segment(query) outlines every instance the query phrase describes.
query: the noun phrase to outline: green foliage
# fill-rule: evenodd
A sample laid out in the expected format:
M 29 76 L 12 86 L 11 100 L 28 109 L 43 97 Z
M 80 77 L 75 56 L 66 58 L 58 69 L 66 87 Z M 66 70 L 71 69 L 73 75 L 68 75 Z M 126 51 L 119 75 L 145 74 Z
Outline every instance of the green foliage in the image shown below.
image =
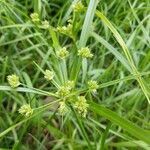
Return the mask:
M 90 0 L 76 0 L 72 1 L 52 0 L 28 0 L 24 1 L 18 0 L 0 0 L 0 101 L 0 149 L 26 150 L 31 149 L 44 150 L 49 149 L 56 150 L 67 149 L 71 150 L 86 149 L 92 150 L 115 149 L 121 150 L 128 149 L 150 149 L 150 116 L 149 99 L 150 95 L 149 90 L 150 80 L 149 76 L 150 58 L 150 54 L 149 50 L 150 44 L 149 10 L 150 2 L 147 0 L 142 1 L 120 0 L 110 0 L 106 1 Z

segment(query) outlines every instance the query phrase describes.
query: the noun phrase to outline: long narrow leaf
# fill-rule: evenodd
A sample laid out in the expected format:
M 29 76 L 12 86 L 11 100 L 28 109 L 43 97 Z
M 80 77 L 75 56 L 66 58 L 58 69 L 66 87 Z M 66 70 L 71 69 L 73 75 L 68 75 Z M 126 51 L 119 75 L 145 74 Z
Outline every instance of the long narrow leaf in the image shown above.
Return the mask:
M 139 73 L 135 65 L 132 57 L 124 41 L 118 32 L 111 23 L 102 13 L 97 10 L 96 13 L 97 16 L 104 22 L 114 35 L 115 38 L 122 48 L 129 63 L 131 68 L 132 68 L 132 73 L 135 74 L 139 74 Z M 150 100 L 149 98 L 147 89 L 141 77 L 139 76 L 137 76 L 136 79 L 138 81 L 141 88 L 143 92 L 149 103 L 150 105 Z
M 102 116 L 114 123 L 118 125 L 128 132 L 130 134 L 138 139 L 143 141 L 149 144 L 150 144 L 150 131 L 145 130 L 135 125 L 131 122 L 118 115 L 114 112 L 103 106 L 97 104 L 93 102 L 90 102 L 90 108 L 93 112 L 97 113 L 97 114 Z

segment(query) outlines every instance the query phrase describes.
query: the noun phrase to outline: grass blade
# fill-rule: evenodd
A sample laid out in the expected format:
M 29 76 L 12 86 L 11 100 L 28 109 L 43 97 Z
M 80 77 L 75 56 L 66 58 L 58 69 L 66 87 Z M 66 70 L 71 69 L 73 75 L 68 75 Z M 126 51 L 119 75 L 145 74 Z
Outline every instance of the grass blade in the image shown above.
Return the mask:
M 87 11 L 86 15 L 82 29 L 82 31 L 80 37 L 79 43 L 79 47 L 83 47 L 86 46 L 86 43 L 89 37 L 90 33 L 89 31 L 91 30 L 91 27 L 95 12 L 97 4 L 98 4 L 98 0 L 93 0 L 95 1 L 91 0 L 90 1 Z
M 132 68 L 132 73 L 135 74 L 139 74 L 139 73 L 135 65 L 132 57 L 125 43 L 122 38 L 118 32 L 113 26 L 109 20 L 100 12 L 97 9 L 96 14 L 103 22 L 104 22 L 114 35 L 115 38 L 122 48 L 129 63 L 131 68 Z M 148 94 L 148 92 L 146 86 L 145 86 L 143 81 L 141 77 L 139 76 L 136 77 L 136 78 L 139 83 L 140 86 L 144 94 L 147 99 L 149 104 L 150 104 L 150 100 Z
M 116 57 L 122 64 L 123 65 L 124 65 L 127 70 L 130 71 L 131 71 L 131 69 L 127 61 L 122 55 L 121 53 L 120 53 L 111 45 L 105 40 L 100 36 L 94 32 L 91 32 L 91 34 L 96 40 L 102 44 Z
M 129 133 L 133 136 L 140 140 L 141 140 L 149 144 L 150 144 L 150 131 L 149 131 L 142 129 L 139 127 L 135 125 L 131 122 L 118 115 L 114 112 L 104 107 L 93 102 L 90 102 L 90 108 L 93 112 L 97 113 L 97 114 L 102 116 L 114 123 L 120 126 Z

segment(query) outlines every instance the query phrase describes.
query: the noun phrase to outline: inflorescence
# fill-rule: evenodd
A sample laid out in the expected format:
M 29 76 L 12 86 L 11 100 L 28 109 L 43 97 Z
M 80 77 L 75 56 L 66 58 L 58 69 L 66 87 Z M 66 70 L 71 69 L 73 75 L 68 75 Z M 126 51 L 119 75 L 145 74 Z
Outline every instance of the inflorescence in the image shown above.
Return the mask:
M 8 76 L 7 75 L 7 79 L 9 84 L 12 88 L 16 88 L 17 87 L 21 84 L 19 80 L 19 77 L 17 75 L 13 74 Z
M 85 47 L 78 50 L 78 55 L 84 58 L 92 58 L 93 56 L 93 54 L 91 53 L 89 48 L 87 47 Z
M 89 81 L 88 82 L 88 86 L 89 90 L 90 90 L 95 93 L 99 86 L 98 85 L 97 81 L 91 80 Z
M 51 80 L 54 78 L 54 72 L 49 70 L 45 70 L 44 74 L 44 78 L 50 81 Z
M 86 117 L 87 113 L 87 109 L 89 106 L 89 104 L 87 104 L 87 101 L 84 96 L 78 96 L 78 98 L 76 102 L 75 103 L 74 107 L 77 111 L 77 112 L 83 116 L 84 117 Z
M 81 1 L 78 1 L 78 2 L 72 5 L 73 10 L 76 12 L 78 12 L 78 13 L 83 11 L 84 10 L 84 6 Z
M 30 117 L 33 113 L 33 110 L 29 104 L 23 104 L 25 105 L 21 106 L 22 107 L 18 110 L 20 114 L 21 114 L 26 117 Z
M 50 25 L 48 21 L 48 20 L 41 21 L 39 15 L 40 14 L 33 12 L 35 13 L 31 13 L 30 16 L 33 23 L 37 25 L 42 25 L 40 27 L 44 29 L 49 29 Z
M 80 96 L 80 93 L 75 94 L 71 94 L 77 92 L 75 88 L 75 83 L 73 80 L 69 80 L 64 83 L 65 84 L 59 85 L 58 84 L 57 89 L 56 93 L 55 93 L 60 100 L 59 105 L 58 112 L 63 115 L 69 112 L 70 108 L 69 109 L 68 103 L 72 105 L 72 106 L 81 116 L 86 117 L 87 113 L 87 110 L 89 106 L 85 97 L 86 96 Z M 73 32 L 72 20 L 69 20 L 67 26 L 57 27 L 57 31 L 63 34 L 65 34 L 71 37 L 73 37 L 73 35 L 72 30 Z M 41 23 L 42 27 L 42 28 L 47 29 L 50 27 L 48 20 L 40 21 L 39 15 L 36 13 L 32 13 L 30 16 L 33 22 L 39 24 L 39 22 Z M 81 47 L 76 54 L 82 58 L 91 58 L 94 56 L 93 55 L 88 47 Z M 7 79 L 9 84 L 12 88 L 16 88 L 17 87 L 21 84 L 17 75 L 13 74 L 8 76 L 7 75 Z M 20 114 L 21 114 L 26 117 L 30 117 L 33 113 L 33 110 L 29 104 L 25 104 L 18 110 Z M 69 52 L 66 47 L 59 48 L 61 49 L 56 50 L 56 56 L 60 59 L 65 59 L 69 56 Z M 47 70 L 43 71 L 44 77 L 47 81 L 52 81 L 52 83 L 56 83 L 55 85 L 57 84 L 54 79 L 55 75 L 55 74 L 52 70 L 46 69 Z M 92 80 L 91 80 L 87 82 L 88 86 L 88 89 L 93 92 L 95 93 L 98 88 L 98 84 L 96 81 Z M 84 9 L 84 5 L 80 2 L 82 1 L 78 1 L 74 6 L 73 4 L 73 8 L 75 12 L 79 12 L 83 10 Z
M 33 22 L 39 22 L 40 21 L 39 16 L 37 13 L 32 13 L 30 16 Z
M 60 49 L 56 52 L 56 54 L 60 59 L 65 59 L 69 54 L 69 53 L 66 48 L 67 47 L 64 47 Z

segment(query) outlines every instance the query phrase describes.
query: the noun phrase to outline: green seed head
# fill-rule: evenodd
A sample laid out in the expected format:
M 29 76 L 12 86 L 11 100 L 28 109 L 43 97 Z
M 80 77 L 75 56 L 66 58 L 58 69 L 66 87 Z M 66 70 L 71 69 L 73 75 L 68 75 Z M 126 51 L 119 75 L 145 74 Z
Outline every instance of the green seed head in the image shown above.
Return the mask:
M 33 113 L 33 109 L 31 108 L 29 104 L 24 104 L 26 105 L 20 106 L 22 107 L 18 110 L 20 114 L 24 115 L 26 117 L 30 117 Z
M 57 31 L 63 34 L 67 35 L 71 37 L 73 36 L 72 33 L 72 28 L 73 28 L 71 23 L 70 23 L 66 26 L 64 26 L 60 27 L 62 26 L 57 27 Z
M 48 29 L 50 26 L 48 21 L 46 20 L 44 21 L 42 21 L 42 26 L 44 29 Z
M 57 95 L 61 97 L 65 97 L 66 95 L 70 94 L 70 89 L 66 86 L 61 86 L 56 93 Z
M 7 75 L 7 79 L 9 84 L 12 88 L 16 88 L 17 87 L 20 85 L 19 78 L 17 75 L 13 74 L 8 76 Z
M 74 107 L 78 112 L 80 114 L 84 117 L 86 117 L 87 111 L 88 106 L 89 108 L 89 103 L 88 105 L 84 96 L 79 96 L 77 101 L 75 103 Z
M 56 52 L 57 56 L 62 59 L 65 59 L 69 54 L 69 53 L 66 49 L 66 47 L 64 47 L 62 48 Z
M 58 112 L 62 115 L 66 114 L 68 111 L 67 104 L 66 106 L 65 101 L 61 101 L 60 103 L 59 101 L 59 105 Z
M 74 11 L 77 12 L 82 12 L 84 10 L 84 6 L 81 1 L 77 2 L 76 4 L 72 5 Z
M 91 80 L 89 82 L 88 80 L 88 85 L 89 89 L 93 91 L 93 92 L 97 92 L 96 91 L 98 88 L 99 87 L 97 81 Z
M 37 13 L 32 13 L 30 16 L 33 22 L 39 22 L 40 21 L 39 16 Z
M 88 47 L 85 47 L 78 50 L 78 55 L 84 58 L 89 58 L 93 57 L 93 53 L 92 55 Z
M 50 81 L 51 80 L 54 78 L 54 72 L 49 70 L 45 70 L 44 74 L 44 78 Z
M 65 85 L 69 90 L 70 88 L 70 90 L 74 88 L 75 84 L 74 81 L 67 81 Z

